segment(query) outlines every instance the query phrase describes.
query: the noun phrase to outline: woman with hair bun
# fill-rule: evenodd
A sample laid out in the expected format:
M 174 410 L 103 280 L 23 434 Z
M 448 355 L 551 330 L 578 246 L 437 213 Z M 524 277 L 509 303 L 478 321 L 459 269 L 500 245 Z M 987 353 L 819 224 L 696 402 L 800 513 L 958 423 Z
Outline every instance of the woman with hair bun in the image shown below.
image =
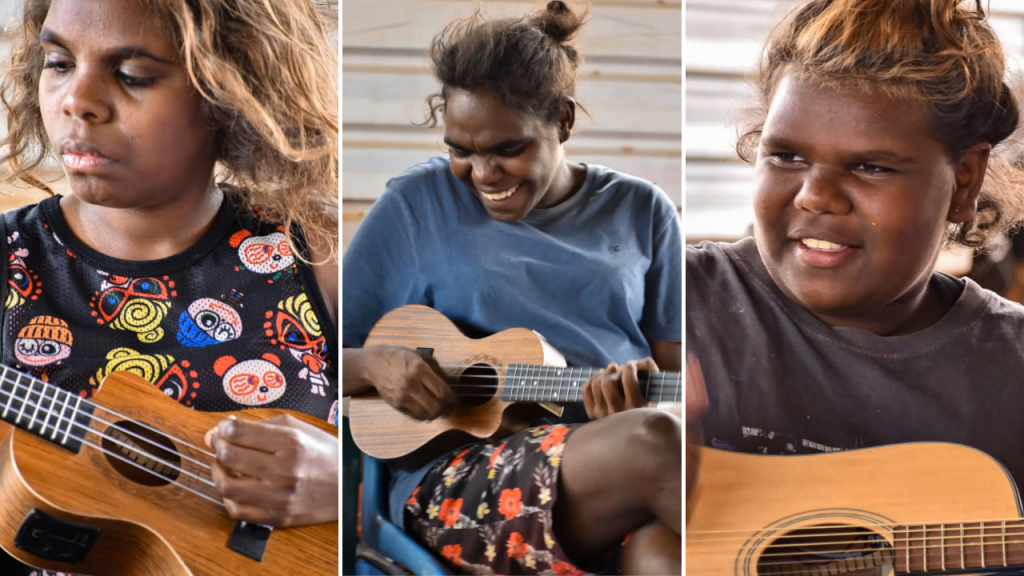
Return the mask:
M 675 415 L 645 407 L 637 387 L 636 370 L 678 370 L 681 365 L 681 228 L 675 208 L 665 194 L 651 183 L 599 166 L 569 162 L 563 152 L 581 108 L 574 97 L 580 54 L 571 43 L 585 19 L 557 0 L 529 17 L 486 20 L 479 15 L 451 23 L 433 42 L 430 53 L 442 91 L 428 98 L 430 125 L 443 120 L 449 154 L 413 167 L 393 180 L 365 218 L 343 259 L 343 393 L 349 396 L 373 388 L 390 404 L 417 419 L 432 419 L 452 408 L 456 398 L 437 367 L 408 349 L 382 346 L 359 348 L 378 319 L 394 307 L 421 303 L 444 313 L 469 335 L 480 336 L 523 325 L 539 332 L 575 366 L 609 366 L 584 386 L 585 403 L 567 407 L 564 415 L 491 444 L 477 443 L 443 454 L 416 472 L 393 471 L 391 518 L 461 574 L 574 574 L 606 568 L 608 554 L 632 532 L 623 552 L 623 571 L 632 574 L 679 573 L 681 562 L 681 420 Z
M 705 243 L 687 248 L 687 302 L 688 420 L 703 417 L 704 442 L 716 448 L 768 454 L 805 454 L 918 441 L 953 442 L 979 448 L 1002 462 L 1019 485 L 1024 479 L 1024 421 L 1018 408 L 1024 403 L 1024 309 L 971 282 L 933 271 L 943 245 L 979 247 L 1024 219 L 1024 176 L 1019 165 L 1020 145 L 1011 138 L 1021 122 L 1018 100 L 1006 81 L 1006 58 L 979 0 L 812 0 L 795 9 L 772 33 L 765 48 L 757 81 L 758 115 L 739 140 L 739 155 L 755 166 L 755 236 L 733 244 Z M 688 477 L 697 462 L 688 455 Z

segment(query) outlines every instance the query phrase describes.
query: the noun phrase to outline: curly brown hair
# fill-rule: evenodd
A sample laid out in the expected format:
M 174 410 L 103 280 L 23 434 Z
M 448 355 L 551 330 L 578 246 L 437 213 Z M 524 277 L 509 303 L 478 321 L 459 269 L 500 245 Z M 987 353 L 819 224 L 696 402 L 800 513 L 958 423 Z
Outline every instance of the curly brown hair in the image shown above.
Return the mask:
M 278 0 L 147 0 L 172 34 L 189 77 L 202 96 L 202 114 L 217 129 L 218 179 L 227 193 L 240 195 L 259 208 L 264 218 L 283 225 L 294 248 L 293 225 L 300 225 L 309 243 L 329 251 L 327 260 L 337 258 L 338 122 L 337 51 L 332 42 L 329 19 L 336 16 L 336 1 Z M 8 180 L 21 180 L 50 192 L 32 173 L 52 153 L 40 110 L 38 88 L 44 57 L 38 37 L 49 10 L 50 0 L 26 0 L 19 28 L 8 32 L 13 42 L 10 66 L 0 89 L 9 134 L 0 142 L 0 163 L 9 166 Z
M 759 139 L 771 100 L 782 78 L 791 73 L 827 88 L 853 88 L 926 105 L 931 130 L 955 163 L 975 144 L 990 143 L 993 147 L 974 220 L 950 226 L 947 242 L 977 248 L 1024 221 L 1024 172 L 1019 164 L 1021 144 L 1011 137 L 1020 124 L 1020 108 L 1014 91 L 1004 80 L 1006 60 L 997 36 L 987 22 L 981 0 L 812 0 L 794 10 L 774 29 L 765 46 L 755 81 L 758 104 L 751 112 L 750 122 L 742 127 L 736 151 L 748 164 L 756 161 Z
M 429 109 L 426 126 L 434 127 L 443 113 L 450 89 L 476 90 L 484 89 L 504 105 L 549 123 L 557 122 L 565 98 L 575 98 L 578 68 L 583 58 L 572 42 L 586 22 L 586 13 L 576 14 L 562 0 L 551 0 L 545 9 L 524 17 L 487 20 L 479 10 L 472 16 L 451 22 L 431 41 L 430 54 L 435 75 L 442 85 L 441 91 L 426 98 Z

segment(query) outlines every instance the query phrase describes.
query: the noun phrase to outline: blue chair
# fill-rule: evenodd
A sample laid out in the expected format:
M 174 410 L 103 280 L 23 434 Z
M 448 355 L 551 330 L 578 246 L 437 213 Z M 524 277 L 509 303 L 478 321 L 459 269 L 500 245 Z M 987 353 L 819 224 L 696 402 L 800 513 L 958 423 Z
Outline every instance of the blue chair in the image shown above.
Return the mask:
M 435 557 L 402 531 L 389 519 L 388 490 L 390 483 L 390 474 L 386 464 L 362 453 L 362 531 L 361 540 L 354 548 L 354 573 L 359 576 L 380 575 L 449 575 L 450 573 Z M 348 561 L 351 556 L 347 554 L 345 560 L 345 573 L 350 574 Z M 351 439 L 346 419 L 345 430 L 347 440 Z M 353 530 L 354 535 L 354 514 L 352 514 Z M 346 455 L 345 465 L 350 466 Z M 347 442 L 344 449 L 350 450 Z

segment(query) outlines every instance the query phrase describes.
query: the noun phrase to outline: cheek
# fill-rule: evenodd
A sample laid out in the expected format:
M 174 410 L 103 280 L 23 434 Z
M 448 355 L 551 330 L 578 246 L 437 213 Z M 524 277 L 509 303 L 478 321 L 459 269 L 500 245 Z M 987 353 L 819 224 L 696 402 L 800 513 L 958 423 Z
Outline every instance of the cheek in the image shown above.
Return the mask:
M 755 184 L 753 198 L 753 207 L 758 227 L 765 229 L 770 229 L 785 224 L 781 219 L 788 206 L 792 205 L 794 196 L 799 190 L 799 183 L 791 178 L 787 178 L 759 168 L 755 173 Z

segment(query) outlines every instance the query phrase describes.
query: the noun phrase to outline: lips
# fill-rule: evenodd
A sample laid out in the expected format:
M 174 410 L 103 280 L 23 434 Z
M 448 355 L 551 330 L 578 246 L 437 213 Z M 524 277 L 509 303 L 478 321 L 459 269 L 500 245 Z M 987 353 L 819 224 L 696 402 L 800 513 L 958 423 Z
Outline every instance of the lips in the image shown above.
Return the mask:
M 512 197 L 522 187 L 523 183 L 519 183 L 512 187 L 502 190 L 496 190 L 492 192 L 482 190 L 478 190 L 485 200 L 496 203 L 504 201 Z
M 100 167 L 114 163 L 114 160 L 105 154 L 97 147 L 87 142 L 80 140 L 65 140 L 60 146 L 60 153 L 66 167 L 72 170 L 87 170 Z

